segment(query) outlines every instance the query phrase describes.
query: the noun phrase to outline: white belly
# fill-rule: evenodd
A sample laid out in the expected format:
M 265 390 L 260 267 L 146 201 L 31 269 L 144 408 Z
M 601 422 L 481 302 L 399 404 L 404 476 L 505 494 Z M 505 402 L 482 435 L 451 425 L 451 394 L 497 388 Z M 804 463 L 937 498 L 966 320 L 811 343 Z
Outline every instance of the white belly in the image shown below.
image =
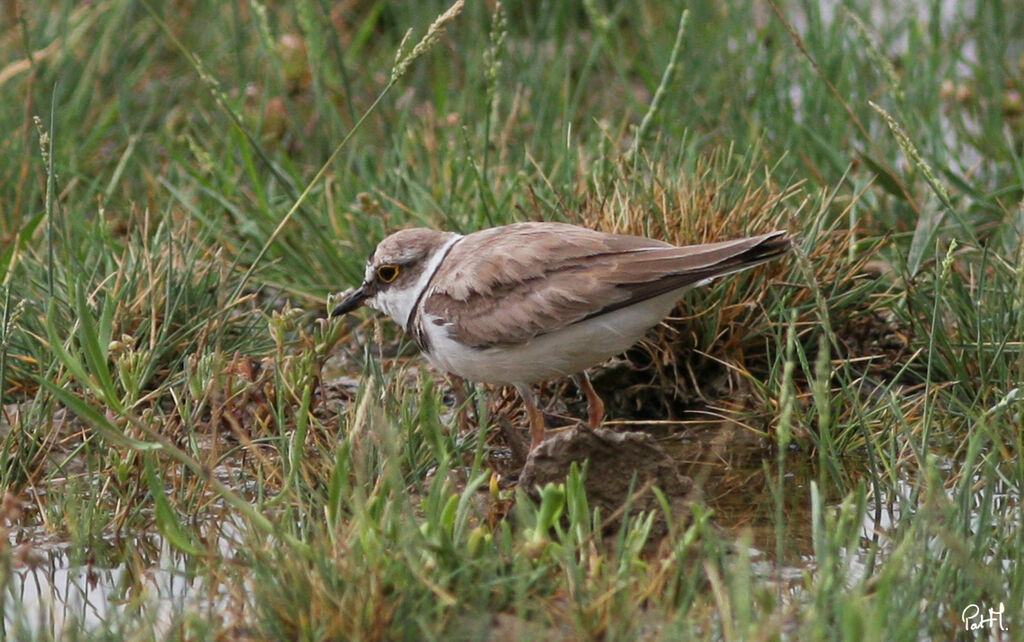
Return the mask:
M 624 351 L 641 339 L 647 331 L 666 317 L 687 287 L 623 309 L 612 312 L 536 337 L 521 345 L 476 349 L 457 343 L 449 337 L 445 326 L 437 325 L 428 317 L 425 324 L 432 350 L 427 356 L 434 366 L 473 381 L 507 385 L 550 380 L 577 373 Z

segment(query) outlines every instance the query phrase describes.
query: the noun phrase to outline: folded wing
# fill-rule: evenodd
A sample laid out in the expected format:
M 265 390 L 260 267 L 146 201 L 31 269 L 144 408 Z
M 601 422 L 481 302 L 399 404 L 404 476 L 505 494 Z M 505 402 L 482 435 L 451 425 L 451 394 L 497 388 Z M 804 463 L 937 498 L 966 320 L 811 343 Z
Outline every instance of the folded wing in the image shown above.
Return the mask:
M 457 244 L 432 279 L 430 294 L 424 301 L 423 322 L 445 324 L 454 339 L 477 348 L 513 344 L 677 290 L 762 263 L 788 251 L 791 240 L 781 231 L 759 236 L 697 246 L 679 247 L 644 237 L 608 234 L 569 225 L 523 223 L 476 232 L 478 242 Z M 479 248 L 470 254 L 466 246 Z

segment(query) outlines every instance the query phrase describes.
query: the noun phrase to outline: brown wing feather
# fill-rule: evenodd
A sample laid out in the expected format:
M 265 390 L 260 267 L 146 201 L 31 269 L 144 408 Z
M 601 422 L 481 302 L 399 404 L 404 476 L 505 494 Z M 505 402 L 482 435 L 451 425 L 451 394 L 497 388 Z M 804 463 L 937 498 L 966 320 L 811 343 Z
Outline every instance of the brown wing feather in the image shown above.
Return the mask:
M 449 324 L 454 339 L 476 347 L 516 343 L 713 277 L 754 265 L 786 251 L 790 244 L 783 231 L 752 238 L 698 246 L 678 247 L 656 240 L 632 236 L 608 234 L 565 224 L 521 223 L 474 233 L 455 246 L 439 269 L 424 305 L 424 313 Z

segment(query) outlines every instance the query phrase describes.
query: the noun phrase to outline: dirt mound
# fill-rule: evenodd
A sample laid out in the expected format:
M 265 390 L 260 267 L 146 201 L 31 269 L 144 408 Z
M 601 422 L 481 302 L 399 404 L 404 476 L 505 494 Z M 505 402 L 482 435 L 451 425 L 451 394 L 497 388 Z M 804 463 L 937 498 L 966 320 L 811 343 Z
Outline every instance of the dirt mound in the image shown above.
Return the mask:
M 652 536 L 658 537 L 668 532 L 665 516 L 652 488 L 658 487 L 669 501 L 673 519 L 685 522 L 689 517 L 688 504 L 698 498 L 691 479 L 681 474 L 674 459 L 648 434 L 637 432 L 622 432 L 578 426 L 550 437 L 529 455 L 519 479 L 519 486 L 535 499 L 539 499 L 538 489 L 550 482 L 564 482 L 574 461 L 581 466 L 588 460 L 584 484 L 590 508 L 600 507 L 602 515 L 608 516 L 601 528 L 606 532 L 615 531 L 623 517 L 646 511 L 654 511 L 656 516 Z

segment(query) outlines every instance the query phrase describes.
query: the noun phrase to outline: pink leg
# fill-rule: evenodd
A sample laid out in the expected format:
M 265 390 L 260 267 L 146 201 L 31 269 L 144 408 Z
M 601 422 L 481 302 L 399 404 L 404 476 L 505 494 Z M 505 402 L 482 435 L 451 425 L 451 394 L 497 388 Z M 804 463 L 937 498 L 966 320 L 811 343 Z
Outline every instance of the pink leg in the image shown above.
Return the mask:
M 530 452 L 538 447 L 543 440 L 545 433 L 545 422 L 542 412 L 538 409 L 536 398 L 530 386 L 525 384 L 516 384 L 516 388 L 523 400 L 529 418 L 531 443 L 530 444 Z
M 588 374 L 585 371 L 572 377 L 574 381 L 586 397 L 588 405 L 588 426 L 592 429 L 598 428 L 602 422 L 604 417 L 605 407 L 603 401 L 593 388 Z

